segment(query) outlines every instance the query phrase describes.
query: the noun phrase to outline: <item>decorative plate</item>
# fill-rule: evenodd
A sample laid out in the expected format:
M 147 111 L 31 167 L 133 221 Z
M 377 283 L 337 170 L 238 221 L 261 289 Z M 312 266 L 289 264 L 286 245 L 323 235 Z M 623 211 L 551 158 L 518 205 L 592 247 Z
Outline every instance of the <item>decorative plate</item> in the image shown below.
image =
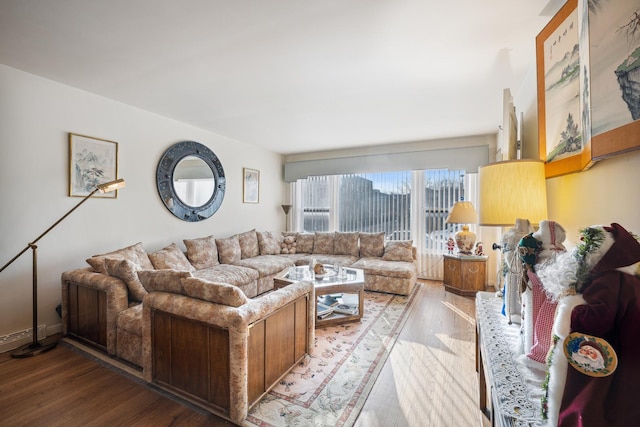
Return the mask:
M 337 273 L 336 271 L 329 269 L 325 269 L 325 273 L 321 274 L 315 274 L 315 278 L 320 279 L 324 278 L 331 277 L 335 276 Z
M 617 367 L 618 361 L 615 351 L 609 343 L 603 339 L 594 336 L 573 332 L 566 337 L 564 345 L 564 353 L 570 365 L 583 374 L 594 377 L 602 377 L 607 376 L 613 373 Z

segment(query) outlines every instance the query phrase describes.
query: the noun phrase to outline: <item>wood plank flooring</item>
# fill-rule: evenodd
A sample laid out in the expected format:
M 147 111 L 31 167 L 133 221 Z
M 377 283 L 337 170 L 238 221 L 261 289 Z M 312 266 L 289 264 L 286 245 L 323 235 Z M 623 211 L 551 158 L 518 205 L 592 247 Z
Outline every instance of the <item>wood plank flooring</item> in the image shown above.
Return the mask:
M 474 299 L 445 292 L 441 282 L 423 281 L 416 302 L 404 328 L 371 392 L 356 423 L 356 427 L 482 426 L 483 420 L 478 405 L 478 388 L 475 367 L 475 344 Z M 189 405 L 183 405 L 139 383 L 100 365 L 63 346 L 59 346 L 49 352 L 29 359 L 11 359 L 8 353 L 0 354 L 0 426 L 231 426 L 229 422 Z

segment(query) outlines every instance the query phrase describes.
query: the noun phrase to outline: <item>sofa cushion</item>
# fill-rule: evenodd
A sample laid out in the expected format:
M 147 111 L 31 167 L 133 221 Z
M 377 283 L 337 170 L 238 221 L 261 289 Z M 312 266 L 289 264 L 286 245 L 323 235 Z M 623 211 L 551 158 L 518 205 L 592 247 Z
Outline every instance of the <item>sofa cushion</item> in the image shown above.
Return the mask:
M 321 254 L 304 254 L 299 257 L 293 259 L 296 265 L 307 265 L 314 261 L 321 264 L 328 265 L 337 265 L 345 267 L 353 266 L 351 265 L 355 262 L 358 261 L 358 257 L 347 255 Z
M 335 232 L 334 247 L 333 253 L 337 255 L 348 255 L 357 257 L 359 255 L 358 242 L 359 232 Z
M 139 265 L 143 269 L 153 269 L 153 266 L 148 256 L 143 247 L 141 242 L 136 243 L 136 244 L 114 251 L 99 255 L 95 255 L 85 261 L 96 271 L 103 274 L 107 274 L 106 267 L 104 262 L 106 258 L 115 259 L 127 259 L 134 263 Z
M 127 259 L 115 259 L 107 258 L 103 261 L 106 268 L 106 274 L 123 280 L 126 284 L 129 291 L 129 298 L 136 301 L 142 301 L 143 297 L 148 293 L 140 281 L 137 273 L 142 268 L 138 265 Z
M 287 268 L 294 266 L 293 260 L 279 255 L 278 256 L 272 255 L 260 255 L 260 256 L 249 259 L 242 260 L 233 265 L 236 265 L 251 268 L 257 271 L 261 277 L 263 277 L 278 273 Z
M 229 306 L 236 307 L 246 304 L 249 300 L 239 288 L 229 284 L 218 282 L 214 282 L 198 278 L 188 278 L 182 279 L 182 284 L 186 295 L 195 298 Z
M 268 231 L 264 232 L 259 232 L 257 233 L 260 250 L 260 255 L 275 255 L 281 253 L 281 248 L 280 246 L 283 240 L 283 237 L 281 233 Z
M 365 276 L 372 275 L 402 279 L 411 279 L 416 273 L 415 263 L 411 262 L 386 261 L 379 257 L 372 257 L 370 258 L 362 258 L 351 265 L 351 267 L 361 269 L 365 272 Z
M 359 233 L 360 247 L 360 257 L 382 257 L 384 254 L 384 232 L 377 233 Z
M 408 241 L 392 241 L 388 242 L 385 246 L 384 253 L 381 259 L 388 261 L 397 261 L 412 262 L 413 258 L 412 241 L 410 240 Z
M 331 232 L 317 232 L 315 233 L 313 249 L 312 253 L 317 254 L 334 254 L 334 245 L 335 233 Z
M 255 229 L 251 230 L 243 233 L 237 234 L 241 252 L 241 259 L 249 258 L 257 256 L 260 254 L 259 246 L 258 241 L 258 236 Z
M 194 271 L 195 267 L 191 264 L 181 249 L 174 243 L 158 251 L 148 254 L 149 257 L 155 269 L 159 270 L 164 269 L 170 269 L 188 271 Z
M 143 304 L 135 304 L 119 313 L 116 323 L 119 330 L 125 330 L 137 336 L 142 337 L 142 312 Z
M 260 278 L 257 270 L 237 265 L 225 264 L 220 264 L 214 267 L 193 272 L 193 276 L 211 281 L 215 281 L 227 283 L 237 286 L 240 286 L 255 281 Z
M 219 261 L 223 264 L 232 264 L 236 262 L 241 260 L 241 250 L 237 234 L 228 238 L 224 239 L 215 239 L 218 251 Z
M 297 251 L 299 253 L 312 253 L 314 244 L 315 235 L 311 233 L 300 233 L 296 235 Z
M 162 270 L 143 270 L 137 272 L 139 279 L 143 286 L 148 292 L 159 291 L 182 294 L 185 294 L 180 280 L 184 278 L 192 277 L 192 273 L 189 271 L 181 271 L 169 269 L 164 269 Z
M 215 266 L 215 265 L 219 264 L 217 246 L 213 235 L 207 237 L 192 239 L 187 239 L 183 240 L 187 250 L 187 257 L 191 264 L 198 270 Z

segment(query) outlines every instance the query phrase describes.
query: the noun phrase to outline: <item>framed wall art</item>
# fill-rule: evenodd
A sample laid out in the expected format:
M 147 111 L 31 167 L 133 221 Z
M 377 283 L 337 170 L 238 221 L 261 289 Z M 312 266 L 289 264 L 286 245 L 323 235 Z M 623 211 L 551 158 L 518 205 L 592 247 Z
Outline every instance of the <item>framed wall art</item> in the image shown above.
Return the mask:
M 246 168 L 243 168 L 243 203 L 259 203 L 260 172 L 258 170 Z
M 96 189 L 97 185 L 117 179 L 118 157 L 118 142 L 106 140 L 78 134 L 69 133 L 69 196 L 76 197 L 85 197 Z M 98 192 L 91 197 L 109 198 L 116 198 L 118 190 L 107 193 Z
M 568 0 L 536 38 L 536 51 L 538 98 L 539 155 L 545 162 L 545 174 L 547 178 L 588 169 L 592 163 L 590 139 L 584 135 L 585 119 L 583 115 L 584 108 L 581 102 L 581 74 L 579 20 L 577 5 L 578 0 Z
M 598 160 L 640 148 L 640 94 L 637 89 L 640 85 L 639 73 L 640 69 L 640 12 L 638 0 L 598 0 L 588 9 L 589 41 L 590 94 L 592 109 L 591 119 L 592 147 L 592 158 Z

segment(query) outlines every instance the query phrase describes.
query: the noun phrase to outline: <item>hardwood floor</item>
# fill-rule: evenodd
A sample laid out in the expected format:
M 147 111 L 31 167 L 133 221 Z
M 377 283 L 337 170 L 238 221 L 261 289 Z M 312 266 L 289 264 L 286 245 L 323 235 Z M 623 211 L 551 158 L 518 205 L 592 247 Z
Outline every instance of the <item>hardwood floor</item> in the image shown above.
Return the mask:
M 478 383 L 475 368 L 475 297 L 464 297 L 445 291 L 441 282 L 424 282 L 414 307 L 357 420 L 355 427 L 434 426 L 481 426 L 484 421 L 478 406 Z
M 478 405 L 478 387 L 475 369 L 475 342 L 474 299 L 445 292 L 441 282 L 424 281 L 406 324 L 370 394 L 356 423 L 356 427 L 427 426 L 482 426 L 483 420 Z M 49 352 L 29 359 L 11 359 L 8 353 L 0 355 L 0 424 L 4 426 L 217 426 L 229 426 L 233 424 L 189 405 L 183 405 L 148 387 L 100 365 L 63 346 L 59 346 Z

